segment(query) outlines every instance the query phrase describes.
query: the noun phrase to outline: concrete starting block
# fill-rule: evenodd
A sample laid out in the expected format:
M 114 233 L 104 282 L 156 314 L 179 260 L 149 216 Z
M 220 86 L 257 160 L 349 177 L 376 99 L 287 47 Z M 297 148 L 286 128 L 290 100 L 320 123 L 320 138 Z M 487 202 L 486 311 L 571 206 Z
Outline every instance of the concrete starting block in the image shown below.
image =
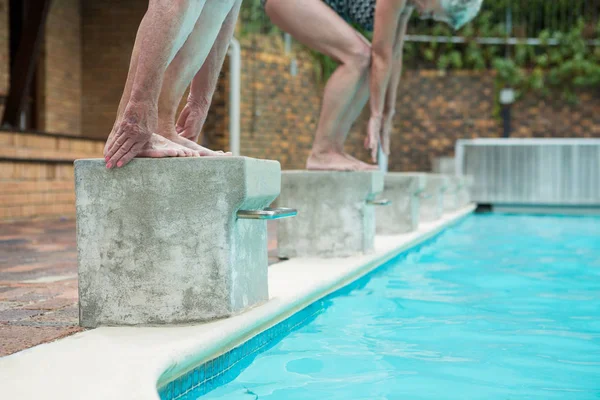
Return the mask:
M 433 222 L 440 219 L 443 215 L 444 211 L 444 197 L 449 185 L 448 177 L 446 175 L 430 174 L 426 174 L 425 188 L 419 196 L 419 214 L 420 222 Z
M 278 162 L 236 157 L 207 157 L 201 158 L 136 159 L 122 169 L 106 170 L 103 160 L 79 160 L 75 162 L 79 280 L 80 324 L 85 327 L 104 325 L 141 325 L 187 323 L 226 317 L 268 300 L 267 273 L 268 262 L 266 220 L 294 214 L 289 210 L 264 210 L 280 193 L 280 166 Z
M 444 195 L 444 212 L 453 212 L 463 207 L 467 206 L 470 202 L 470 191 L 472 184 L 472 178 L 464 176 L 452 175 L 454 176 L 448 176 L 448 187 Z
M 461 176 L 462 180 L 462 185 L 458 189 L 457 200 L 459 208 L 465 207 L 472 203 L 471 191 L 472 191 L 474 180 L 472 176 L 465 175 Z
M 426 187 L 426 175 L 415 173 L 386 173 L 384 180 L 384 190 L 382 196 L 392 202 L 389 207 L 379 207 L 376 212 L 377 222 L 377 234 L 389 235 L 401 234 L 417 230 L 419 222 L 419 197 Z
M 461 189 L 462 181 L 461 177 L 454 175 L 448 175 L 447 178 L 448 185 L 444 193 L 444 201 L 443 199 L 444 212 L 447 213 L 452 212 L 458 209 L 458 194 Z
M 282 221 L 278 226 L 278 257 L 283 258 L 306 257 L 344 257 L 372 252 L 374 246 L 375 228 L 375 206 L 387 204 L 384 200 L 376 199 L 383 190 L 384 181 L 382 172 L 294 171 L 283 171 L 282 176 L 282 186 L 279 201 L 282 205 L 292 201 L 298 210 L 298 217 Z

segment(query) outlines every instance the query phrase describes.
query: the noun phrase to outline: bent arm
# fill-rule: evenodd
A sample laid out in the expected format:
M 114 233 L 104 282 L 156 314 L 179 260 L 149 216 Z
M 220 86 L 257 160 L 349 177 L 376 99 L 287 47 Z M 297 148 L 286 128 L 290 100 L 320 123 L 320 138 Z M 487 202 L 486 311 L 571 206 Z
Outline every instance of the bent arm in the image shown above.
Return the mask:
M 222 68 L 235 27 L 242 1 L 238 1 L 226 18 L 206 60 L 198 72 L 194 77 L 191 84 L 188 101 L 198 104 L 199 106 L 208 108 L 210 106 L 217 84 L 220 72 Z
M 413 9 L 411 8 L 402 13 L 402 14 L 398 28 L 398 32 L 394 46 L 393 55 L 393 65 L 388 89 L 386 95 L 384 113 L 386 116 L 391 117 L 395 112 L 395 106 L 399 84 L 400 83 L 403 67 L 403 51 L 408 22 L 412 13 Z
M 370 80 L 371 97 L 370 101 L 371 117 L 380 118 L 383 116 L 386 94 L 391 76 L 394 57 L 394 47 L 400 21 L 401 14 L 405 7 L 406 0 L 378 0 L 377 5 L 375 19 L 375 27 L 373 36 L 372 49 L 371 82 Z

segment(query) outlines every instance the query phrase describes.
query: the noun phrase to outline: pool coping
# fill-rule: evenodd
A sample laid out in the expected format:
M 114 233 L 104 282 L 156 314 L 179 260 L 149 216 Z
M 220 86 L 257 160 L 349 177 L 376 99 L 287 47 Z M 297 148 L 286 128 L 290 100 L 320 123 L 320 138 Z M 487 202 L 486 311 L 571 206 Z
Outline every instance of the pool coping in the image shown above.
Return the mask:
M 105 327 L 83 332 L 55 342 L 38 346 L 0 359 L 0 378 L 3 382 L 2 391 L 8 398 L 85 399 L 159 399 L 157 389 L 203 363 L 222 354 L 282 321 L 316 301 L 350 284 L 403 252 L 424 242 L 471 214 L 476 206 L 469 205 L 432 223 L 423 223 L 415 233 L 391 236 L 376 236 L 375 253 L 346 258 L 326 259 L 309 258 L 293 259 L 273 265 L 269 268 L 270 300 L 264 304 L 237 316 L 204 324 L 170 327 Z

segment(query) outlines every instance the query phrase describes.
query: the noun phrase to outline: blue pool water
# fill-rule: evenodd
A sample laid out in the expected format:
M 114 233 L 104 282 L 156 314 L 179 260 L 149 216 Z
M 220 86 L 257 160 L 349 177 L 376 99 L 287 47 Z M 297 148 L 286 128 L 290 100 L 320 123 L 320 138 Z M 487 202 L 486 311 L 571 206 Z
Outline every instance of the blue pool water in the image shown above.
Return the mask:
M 428 243 L 381 268 L 376 272 L 320 302 L 316 316 L 262 353 L 232 381 L 207 393 L 202 399 L 503 399 L 600 399 L 600 219 L 592 218 L 485 215 L 472 217 Z

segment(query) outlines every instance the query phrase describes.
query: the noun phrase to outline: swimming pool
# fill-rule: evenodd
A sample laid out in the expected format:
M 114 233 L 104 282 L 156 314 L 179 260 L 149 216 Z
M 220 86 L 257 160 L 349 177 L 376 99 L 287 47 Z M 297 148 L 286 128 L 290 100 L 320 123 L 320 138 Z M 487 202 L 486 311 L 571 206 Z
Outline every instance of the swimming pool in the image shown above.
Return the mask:
M 494 214 L 473 216 L 429 242 L 399 257 L 363 279 L 315 304 L 287 321 L 288 336 L 279 337 L 276 330 L 258 339 L 260 348 L 197 391 L 189 390 L 183 398 L 232 399 L 396 399 L 497 399 L 530 398 L 590 399 L 600 397 L 600 233 L 600 218 L 511 216 Z

